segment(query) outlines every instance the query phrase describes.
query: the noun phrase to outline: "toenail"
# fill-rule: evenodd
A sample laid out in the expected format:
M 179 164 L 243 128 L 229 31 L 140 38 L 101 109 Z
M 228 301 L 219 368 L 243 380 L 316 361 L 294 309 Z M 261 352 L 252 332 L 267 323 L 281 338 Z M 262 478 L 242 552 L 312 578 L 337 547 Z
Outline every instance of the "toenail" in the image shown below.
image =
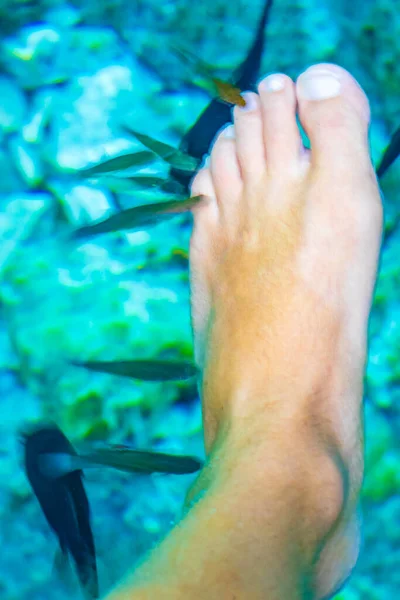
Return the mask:
M 273 92 L 280 91 L 285 88 L 285 78 L 281 75 L 277 74 L 273 74 L 268 76 L 260 82 L 260 88 L 264 89 L 269 92 Z
M 232 125 L 228 125 L 222 132 L 222 136 L 225 138 L 235 138 L 235 133 L 234 126 Z
M 246 92 L 245 91 L 242 95 L 246 103 L 244 107 L 239 107 L 241 112 L 249 112 L 255 110 L 257 107 L 256 95 L 252 93 Z
M 340 78 L 328 69 L 320 68 L 311 68 L 300 76 L 297 83 L 299 95 L 301 97 L 308 100 L 322 100 L 332 98 L 340 95 L 341 85 Z

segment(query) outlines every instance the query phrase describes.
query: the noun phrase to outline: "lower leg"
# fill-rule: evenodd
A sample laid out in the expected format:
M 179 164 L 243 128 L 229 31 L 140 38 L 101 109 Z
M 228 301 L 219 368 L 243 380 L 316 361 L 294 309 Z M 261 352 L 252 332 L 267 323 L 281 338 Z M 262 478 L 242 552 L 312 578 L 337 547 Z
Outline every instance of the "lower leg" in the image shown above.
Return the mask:
M 229 434 L 213 444 L 206 466 L 191 491 L 186 514 L 183 520 L 135 573 L 133 585 L 129 583 L 111 598 L 121 600 L 133 599 L 140 600 L 159 598 L 163 600 L 195 599 L 226 600 L 233 598 L 251 600 L 299 599 L 315 597 L 315 569 L 322 546 L 340 512 L 342 497 L 342 482 L 334 464 L 322 452 L 319 457 L 310 452 L 309 441 L 301 435 L 295 423 L 275 414 L 280 425 L 270 429 L 271 439 L 265 443 L 243 439 L 234 440 Z M 246 432 L 258 436 L 258 426 L 247 425 Z

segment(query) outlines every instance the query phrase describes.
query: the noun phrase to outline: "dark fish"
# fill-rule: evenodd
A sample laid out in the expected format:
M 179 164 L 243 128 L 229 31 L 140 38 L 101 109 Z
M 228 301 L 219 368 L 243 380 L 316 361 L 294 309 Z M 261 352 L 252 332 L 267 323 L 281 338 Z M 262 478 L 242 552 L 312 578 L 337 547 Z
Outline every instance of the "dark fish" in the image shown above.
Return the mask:
M 378 178 L 382 178 L 388 169 L 398 157 L 400 154 L 400 126 L 392 136 L 389 144 L 384 153 L 382 158 L 376 171 Z
M 69 554 L 75 563 L 79 579 L 87 598 L 98 598 L 99 594 L 95 547 L 90 522 L 90 509 L 88 500 L 82 481 L 83 474 L 80 469 L 67 473 L 56 479 L 50 478 L 43 473 L 40 464 L 42 455 L 65 454 L 76 455 L 73 447 L 61 431 L 55 426 L 51 425 L 38 428 L 32 432 L 23 435 L 23 440 L 25 447 L 25 468 L 27 476 L 44 514 L 50 526 L 57 536 L 63 556 L 67 561 Z
M 77 454 L 63 453 L 42 455 L 41 467 L 48 477 L 57 478 L 62 477 L 67 473 L 87 468 L 102 467 L 108 467 L 123 471 L 138 473 L 190 474 L 199 470 L 202 466 L 202 461 L 194 457 L 182 455 L 172 455 L 164 453 L 137 450 L 125 445 L 118 445 L 106 444 L 99 447 L 93 447 L 82 450 Z
M 112 172 L 122 171 L 132 167 L 137 167 L 145 165 L 155 160 L 155 156 L 153 152 L 147 151 L 140 151 L 135 153 L 121 155 L 99 163 L 91 167 L 79 170 L 78 173 L 81 177 L 87 178 Z
M 379 179 L 381 179 L 389 168 L 396 160 L 400 154 L 400 126 L 392 136 L 388 146 L 385 151 L 377 168 L 376 169 L 376 173 Z M 391 224 L 385 228 L 382 242 L 385 246 L 393 236 L 393 235 L 397 233 L 398 227 L 400 223 L 400 216 L 397 216 Z
M 199 160 L 196 158 L 168 144 L 159 141 L 145 134 L 136 131 L 128 126 L 124 126 L 124 129 L 135 136 L 141 143 L 160 158 L 175 168 L 192 173 L 199 167 Z
M 183 380 L 191 378 L 197 375 L 197 368 L 192 362 L 186 361 L 158 360 L 123 360 L 119 361 L 89 361 L 85 362 L 79 361 L 70 361 L 72 365 L 83 367 L 93 371 L 107 373 L 150 382 L 177 380 Z
M 149 175 L 139 175 L 137 176 L 133 176 L 127 177 L 122 180 L 125 182 L 130 182 L 136 186 L 149 188 L 147 187 L 158 187 L 162 186 L 165 182 L 165 178 L 157 176 Z
M 217 99 L 213 99 L 185 135 L 180 145 L 180 150 L 200 160 L 207 153 L 216 134 L 222 126 L 231 120 L 231 107 L 227 104 L 222 103 Z M 273 0 L 266 0 L 253 43 L 243 63 L 236 71 L 232 79 L 234 85 L 241 90 L 252 89 L 258 77 L 264 48 L 264 34 Z M 171 176 L 188 188 L 191 178 L 187 173 L 177 169 L 171 169 Z
M 85 239 L 100 234 L 125 230 L 131 230 L 155 224 L 164 218 L 189 211 L 205 197 L 200 195 L 181 200 L 173 200 L 150 204 L 142 205 L 136 207 L 123 210 L 115 214 L 108 218 L 74 230 L 70 235 L 70 239 Z
M 172 50 L 187 62 L 193 66 L 195 70 L 205 78 L 205 85 L 199 82 L 199 86 L 203 87 L 219 100 L 231 105 L 237 105 L 243 107 L 246 105 L 245 99 L 241 94 L 242 90 L 232 83 L 213 76 L 213 68 L 185 49 L 174 47 Z

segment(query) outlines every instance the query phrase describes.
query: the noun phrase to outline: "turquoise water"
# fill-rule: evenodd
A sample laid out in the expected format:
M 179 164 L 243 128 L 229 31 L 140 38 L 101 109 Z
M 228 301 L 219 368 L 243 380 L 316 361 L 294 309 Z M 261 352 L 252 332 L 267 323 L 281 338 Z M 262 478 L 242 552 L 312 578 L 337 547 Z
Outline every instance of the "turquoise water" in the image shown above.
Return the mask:
M 191 218 L 183 215 L 151 227 L 99 236 L 76 243 L 68 239 L 68 232 L 123 209 L 172 197 L 157 187 L 143 187 L 126 177 L 84 178 L 77 172 L 113 156 L 145 149 L 123 126 L 128 126 L 177 147 L 211 98 L 197 69 L 177 56 L 174 47 L 185 48 L 213 67 L 216 75 L 227 79 L 243 60 L 253 40 L 263 1 L 219 0 L 204 2 L 146 0 L 102 2 L 78 1 L 70 4 L 51 0 L 34 3 L 0 0 L 0 386 L 2 409 L 0 424 L 0 548 L 0 600 L 63 600 L 80 595 L 78 581 L 65 581 L 53 567 L 57 544 L 25 476 L 19 432 L 27 426 L 54 419 L 73 443 L 98 440 L 156 450 L 202 456 L 201 412 L 194 382 L 141 382 L 75 367 L 68 360 L 116 360 L 134 358 L 192 359 L 190 322 L 187 254 Z M 384 247 L 370 328 L 370 348 L 366 379 L 367 468 L 363 494 L 364 544 L 357 570 L 337 600 L 392 600 L 400 595 L 400 453 L 398 448 L 400 327 L 398 318 L 399 238 L 395 233 Z M 400 121 L 400 8 L 395 2 L 312 0 L 275 0 L 265 32 L 265 43 L 260 74 L 280 70 L 294 77 L 314 61 L 334 61 L 352 71 L 369 94 L 372 111 L 371 144 L 374 161 L 378 161 Z M 100 588 L 103 593 L 164 535 L 179 516 L 184 494 L 193 476 L 128 474 L 104 469 L 88 469 L 85 479 L 98 555 Z M 400 171 L 397 162 L 382 180 L 388 228 L 398 214 Z M 144 165 L 141 174 L 168 178 L 169 166 L 160 160 Z

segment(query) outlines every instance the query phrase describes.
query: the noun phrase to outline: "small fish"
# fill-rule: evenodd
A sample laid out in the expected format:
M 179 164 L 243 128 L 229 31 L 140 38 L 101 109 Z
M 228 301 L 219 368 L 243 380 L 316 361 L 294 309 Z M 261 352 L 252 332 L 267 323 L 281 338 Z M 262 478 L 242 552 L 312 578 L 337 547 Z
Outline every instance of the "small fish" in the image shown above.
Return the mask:
M 190 211 L 193 207 L 206 197 L 200 195 L 188 198 L 184 200 L 173 200 L 150 204 L 141 205 L 136 207 L 123 210 L 106 219 L 94 223 L 77 229 L 70 234 L 70 238 L 74 240 L 89 238 L 96 235 L 112 232 L 127 230 L 141 229 L 145 226 L 153 225 L 162 219 L 174 216 L 174 215 Z
M 175 197 L 183 199 L 187 198 L 187 191 L 179 182 L 159 176 L 143 174 L 132 175 L 108 173 L 100 176 L 102 185 L 106 187 L 108 191 L 117 194 L 128 194 L 137 195 L 138 191 L 151 189 L 153 191 L 157 190 Z M 114 207 L 121 211 L 121 206 L 115 202 Z
M 137 450 L 125 445 L 119 445 L 105 444 L 91 447 L 86 444 L 86 449 L 82 449 L 79 453 L 50 453 L 41 455 L 40 468 L 47 477 L 54 480 L 81 469 L 101 467 L 108 467 L 126 472 L 148 474 L 156 473 L 173 474 L 190 474 L 198 471 L 202 466 L 202 461 L 194 457 L 182 455 L 176 455 L 157 452 Z
M 189 252 L 185 250 L 179 248 L 172 250 L 172 254 L 174 257 L 178 257 L 184 260 L 185 261 L 189 261 Z
M 140 151 L 135 153 L 121 155 L 99 163 L 91 167 L 79 170 L 77 173 L 82 177 L 87 178 L 112 172 L 122 171 L 132 167 L 136 167 L 146 165 L 154 161 L 156 157 L 153 152 L 147 151 Z
M 57 479 L 50 478 L 41 470 L 41 458 L 45 455 L 49 456 L 61 454 L 75 455 L 75 451 L 70 443 L 58 427 L 50 425 L 40 427 L 29 433 L 23 434 L 25 469 L 29 481 L 50 527 L 54 531 L 58 538 L 63 558 L 66 563 L 70 554 L 74 562 L 82 588 L 87 598 L 94 599 L 99 597 L 98 579 L 95 546 L 90 521 L 90 509 L 88 499 L 82 482 L 83 474 L 80 469 L 65 473 Z
M 207 152 L 215 136 L 222 126 L 231 120 L 231 108 L 228 104 L 222 103 L 217 99 L 213 99 L 204 110 L 194 124 L 184 136 L 180 145 L 180 150 L 196 158 L 200 161 Z M 268 21 L 271 8 L 274 0 L 266 0 L 253 43 L 245 59 L 236 71 L 232 79 L 234 86 L 241 90 L 253 89 L 259 73 L 264 46 L 264 31 Z M 171 169 L 170 176 L 188 189 L 192 176 L 178 169 Z
M 186 361 L 160 360 L 122 360 L 120 361 L 89 361 L 85 362 L 77 361 L 70 361 L 72 365 L 83 367 L 93 371 L 107 373 L 140 380 L 151 382 L 181 380 L 189 379 L 196 376 L 198 372 L 196 367 L 192 362 Z
M 230 105 L 236 105 L 242 107 L 246 107 L 246 101 L 242 95 L 242 91 L 236 86 L 230 83 L 225 81 L 218 78 L 213 78 L 212 80 L 216 88 L 217 92 L 217 97 L 221 100 L 225 102 Z
M 128 126 L 123 126 L 124 129 L 135 136 L 143 145 L 160 158 L 175 168 L 192 173 L 199 167 L 199 160 L 187 153 L 168 144 L 159 141 L 147 135 L 137 131 Z
M 192 65 L 196 71 L 204 77 L 205 81 L 197 83 L 211 93 L 211 95 L 223 102 L 225 102 L 230 105 L 237 105 L 243 107 L 246 105 L 245 99 L 243 98 L 241 89 L 236 86 L 232 83 L 213 76 L 213 68 L 191 53 L 186 49 L 174 47 L 173 51 L 186 61 Z
M 378 167 L 377 167 L 376 171 L 378 178 L 382 178 L 388 169 L 398 157 L 400 154 L 400 126 L 392 136 L 390 142 L 383 155 Z
M 151 188 L 156 187 L 160 189 L 161 191 L 179 196 L 184 194 L 185 190 L 182 185 L 172 180 L 168 180 L 163 177 L 148 175 L 139 175 L 135 176 L 131 176 L 122 178 L 120 177 L 112 177 L 113 181 L 109 184 L 111 177 L 107 177 L 107 185 L 118 189 L 118 184 L 120 187 L 120 191 L 127 193 L 132 189 L 129 184 L 141 188 Z M 135 193 L 136 189 L 131 191 Z
M 139 175 L 137 176 L 133 176 L 127 177 L 122 180 L 125 182 L 129 182 L 135 185 L 135 186 L 148 188 L 149 187 L 160 187 L 166 182 L 165 178 L 157 176 L 147 175 Z

